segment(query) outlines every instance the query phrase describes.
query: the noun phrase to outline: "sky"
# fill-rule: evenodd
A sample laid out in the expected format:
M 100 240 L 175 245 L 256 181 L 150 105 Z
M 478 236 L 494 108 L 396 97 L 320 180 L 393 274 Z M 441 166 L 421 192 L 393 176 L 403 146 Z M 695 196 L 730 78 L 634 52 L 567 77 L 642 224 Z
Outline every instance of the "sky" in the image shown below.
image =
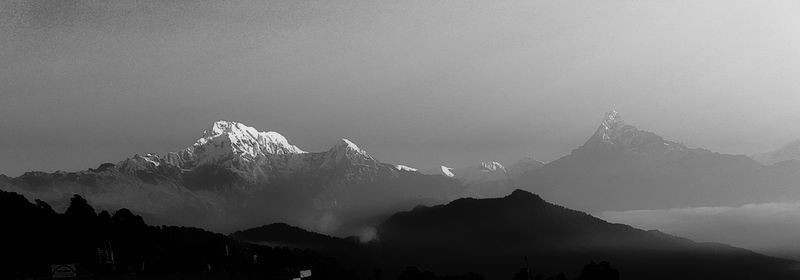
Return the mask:
M 597 127 L 604 113 L 614 107 L 631 124 L 694 147 L 702 147 L 725 153 L 750 154 L 767 151 L 800 137 L 800 109 L 800 16 L 800 2 L 716 0 L 698 1 L 531 1 L 460 1 L 162 0 L 4 0 L 0 4 L 0 172 L 14 177 L 30 170 L 81 170 L 146 152 L 161 154 L 190 146 L 217 119 L 238 121 L 265 131 L 277 131 L 306 151 L 324 151 L 342 138 L 349 138 L 381 161 L 418 167 L 461 166 L 491 160 L 508 163 L 527 155 L 545 161 L 557 159 L 583 143 Z

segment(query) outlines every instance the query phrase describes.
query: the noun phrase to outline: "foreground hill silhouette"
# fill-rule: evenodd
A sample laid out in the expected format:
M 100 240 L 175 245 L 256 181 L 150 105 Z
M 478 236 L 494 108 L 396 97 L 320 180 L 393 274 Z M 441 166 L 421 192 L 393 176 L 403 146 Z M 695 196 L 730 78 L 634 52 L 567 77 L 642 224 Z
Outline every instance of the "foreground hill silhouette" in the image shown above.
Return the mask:
M 308 231 L 301 228 L 281 223 L 277 223 L 236 232 L 230 235 L 235 239 L 254 244 L 277 245 L 295 248 L 314 249 L 329 256 L 333 256 L 347 267 L 355 267 L 362 271 L 361 275 L 368 275 L 367 279 L 434 280 L 450 279 L 471 280 L 485 279 L 482 275 L 468 271 L 470 267 L 460 268 L 460 272 L 448 273 L 437 273 L 430 271 L 424 271 L 414 266 L 408 266 L 401 270 L 403 263 L 389 261 L 382 263 L 382 258 L 387 255 L 385 244 L 378 242 L 365 242 L 354 237 L 350 238 L 338 238 Z M 553 280 L 565 280 L 569 279 L 588 280 L 615 280 L 619 279 L 617 270 L 611 267 L 607 261 L 597 264 L 591 262 L 584 266 L 577 278 L 567 278 L 564 273 L 553 274 L 546 277 L 541 272 L 531 271 L 524 267 L 511 277 L 513 271 L 507 271 L 508 277 L 502 277 L 498 279 Z
M 398 213 L 391 217 L 378 228 L 378 234 L 388 262 L 409 263 L 422 269 L 443 273 L 456 273 L 466 267 L 490 279 L 505 279 L 510 271 L 517 271 L 527 257 L 533 270 L 549 275 L 562 271 L 575 276 L 580 270 L 580 265 L 593 261 L 606 260 L 620 270 L 620 279 L 800 279 L 800 271 L 792 270 L 795 262 L 765 256 L 749 251 L 721 244 L 699 243 L 654 231 L 644 231 L 625 225 L 609 223 L 584 213 L 549 203 L 529 192 L 517 190 L 505 197 L 493 199 L 459 199 L 448 204 L 431 207 L 418 207 L 411 211 Z
M 64 214 L 57 213 L 47 204 L 41 201 L 32 204 L 21 195 L 0 191 L 0 218 L 3 235 L 0 257 L 0 279 L 25 279 L 31 277 L 49 280 L 50 264 L 78 264 L 78 271 L 81 278 L 96 279 L 289 279 L 296 277 L 299 270 L 313 267 L 316 279 L 355 279 L 353 272 L 344 268 L 336 261 L 314 251 L 254 245 L 237 241 L 226 236 L 194 228 L 163 226 L 159 227 L 147 226 L 141 218 L 124 209 L 117 211 L 112 215 L 104 211 L 99 214 L 80 196 L 73 196 L 69 207 Z
M 275 247 L 286 247 L 300 249 L 310 249 L 324 253 L 330 256 L 334 256 L 338 259 L 347 261 L 354 266 L 364 266 L 368 252 L 366 246 L 363 246 L 356 237 L 344 238 L 339 238 L 305 230 L 301 228 L 283 223 L 276 223 L 236 232 L 228 236 L 234 239 L 253 244 Z
M 80 279 L 294 279 L 300 270 L 312 269 L 313 275 L 310 279 L 485 279 L 480 275 L 468 272 L 449 275 L 437 274 L 411 267 L 394 274 L 382 267 L 379 258 L 383 245 L 376 243 L 361 246 L 354 238 L 344 239 L 323 235 L 285 224 L 274 224 L 237 232 L 229 237 L 195 228 L 147 226 L 141 218 L 124 208 L 112 214 L 104 211 L 98 214 L 81 196 L 73 196 L 65 213 L 57 213 L 47 204 L 39 200 L 32 204 L 19 194 L 0 191 L 0 218 L 3 223 L 4 236 L 0 253 L 0 279 L 49 279 L 50 264 L 76 264 Z M 606 279 L 582 276 L 578 279 Z M 255 245 L 250 243 L 267 243 L 272 246 Z M 589 264 L 584 269 L 591 269 L 595 264 Z M 390 266 L 403 266 L 399 262 Z M 306 249 L 296 249 L 302 244 Z

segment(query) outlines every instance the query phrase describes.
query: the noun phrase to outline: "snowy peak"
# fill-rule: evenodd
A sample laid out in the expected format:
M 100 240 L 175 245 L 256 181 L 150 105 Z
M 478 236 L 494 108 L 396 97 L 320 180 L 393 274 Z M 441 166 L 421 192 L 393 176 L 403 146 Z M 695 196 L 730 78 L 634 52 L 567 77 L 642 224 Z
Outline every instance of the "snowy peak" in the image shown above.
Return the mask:
M 333 150 L 341 150 L 346 152 L 350 154 L 356 154 L 369 157 L 369 156 L 366 151 L 360 148 L 354 143 L 346 138 L 342 138 L 332 149 Z
M 203 137 L 199 139 L 190 147 L 186 149 L 189 159 L 196 160 L 199 164 L 216 162 L 234 158 L 240 158 L 246 160 L 252 160 L 269 155 L 278 155 L 301 154 L 306 152 L 293 145 L 282 135 L 276 132 L 261 132 L 252 127 L 236 122 L 220 120 L 214 123 L 210 129 L 204 131 Z
M 505 166 L 495 161 L 484 161 L 476 165 L 461 167 L 450 170 L 455 178 L 465 183 L 484 182 L 502 180 L 507 179 L 508 175 Z
M 420 171 L 421 173 L 431 175 L 442 175 L 460 180 L 460 181 L 468 183 L 478 181 L 489 181 L 502 179 L 506 178 L 508 172 L 505 166 L 498 162 L 494 161 L 484 161 L 477 164 L 463 167 L 453 168 L 445 166 L 439 166 L 438 168 L 426 169 Z
M 321 166 L 327 168 L 339 165 L 343 163 L 347 163 L 359 165 L 369 165 L 378 163 L 375 159 L 364 150 L 360 148 L 354 143 L 347 139 L 343 138 L 327 152 L 326 152 L 324 161 Z
M 620 126 L 624 124 L 624 122 L 619 112 L 614 109 L 613 109 L 606 113 L 601 125 L 607 128 L 618 126 Z
M 634 154 L 641 155 L 651 159 L 673 159 L 678 158 L 689 152 L 693 152 L 708 153 L 709 151 L 701 149 L 690 149 L 680 143 L 666 140 L 657 134 L 647 131 L 641 130 L 631 125 L 626 125 L 620 114 L 616 110 L 612 110 L 606 113 L 597 130 L 587 141 L 584 145 L 573 151 L 573 154 L 615 153 Z
M 504 173 L 506 172 L 506 168 L 501 164 L 499 162 L 491 161 L 489 162 L 481 162 L 479 167 L 482 172 L 494 172 L 501 171 Z
M 341 157 L 345 157 L 349 159 L 360 158 L 374 160 L 366 151 L 360 148 L 354 143 L 348 139 L 342 138 L 339 142 L 330 149 L 328 153 Z
M 597 130 L 593 136 L 594 139 L 605 142 L 612 141 L 616 140 L 620 135 L 619 131 L 625 126 L 625 124 L 620 114 L 616 110 L 612 109 L 612 110 L 606 113 Z
M 203 137 L 196 142 L 195 146 L 199 145 L 203 145 L 210 142 L 224 142 L 229 139 L 230 145 L 235 152 L 247 154 L 253 157 L 262 154 L 291 154 L 304 153 L 306 152 L 293 145 L 281 134 L 273 131 L 261 132 L 252 127 L 236 122 L 221 120 L 214 123 L 211 129 L 204 131 Z
M 630 125 L 626 125 L 622 117 L 618 111 L 613 109 L 606 113 L 603 118 L 594 134 L 587 141 L 583 146 L 598 146 L 609 147 L 611 146 L 637 144 L 629 138 L 641 137 L 644 132 L 639 130 L 635 127 Z M 646 133 L 656 137 L 657 135 L 650 133 Z

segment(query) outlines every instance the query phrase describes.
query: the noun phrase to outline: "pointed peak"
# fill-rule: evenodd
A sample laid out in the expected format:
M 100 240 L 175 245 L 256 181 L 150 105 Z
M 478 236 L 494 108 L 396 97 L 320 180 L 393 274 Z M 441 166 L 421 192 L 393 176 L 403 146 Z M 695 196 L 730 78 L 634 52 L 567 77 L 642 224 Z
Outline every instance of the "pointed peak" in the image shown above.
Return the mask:
M 347 152 L 352 152 L 363 155 L 368 156 L 367 152 L 361 148 L 353 142 L 348 139 L 344 138 L 343 138 L 331 149 L 334 150 L 343 150 Z
M 601 128 L 610 129 L 620 126 L 624 125 L 624 122 L 621 115 L 620 116 L 619 112 L 612 108 L 609 112 L 605 113 L 604 117 L 601 123 Z
M 613 142 L 616 138 L 620 136 L 620 132 L 622 128 L 626 126 L 621 116 L 618 111 L 613 109 L 605 114 L 600 124 L 595 132 L 592 136 L 587 142 L 588 143 L 594 142 L 607 143 Z
M 346 147 L 350 149 L 359 150 L 361 150 L 356 144 L 348 139 L 344 138 L 343 137 L 340 141 L 339 145 Z
M 364 150 L 360 148 L 354 143 L 348 139 L 342 138 L 339 142 L 330 149 L 326 154 L 326 159 L 322 165 L 324 167 L 329 167 L 336 166 L 345 162 L 362 164 L 378 162 Z

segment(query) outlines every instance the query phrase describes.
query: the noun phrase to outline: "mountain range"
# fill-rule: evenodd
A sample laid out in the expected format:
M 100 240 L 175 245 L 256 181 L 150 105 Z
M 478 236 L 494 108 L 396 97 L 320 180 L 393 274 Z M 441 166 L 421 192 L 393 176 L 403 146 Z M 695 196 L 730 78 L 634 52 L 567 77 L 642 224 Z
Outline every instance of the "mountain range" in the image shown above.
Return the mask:
M 316 250 L 356 267 L 380 267 L 390 273 L 399 274 L 406 264 L 447 275 L 463 273 L 465 268 L 493 279 L 504 279 L 528 260 L 535 270 L 549 276 L 563 271 L 574 276 L 584 264 L 605 259 L 621 271 L 624 279 L 797 279 L 796 263 L 721 244 L 696 242 L 655 231 L 645 231 L 625 225 L 609 223 L 582 212 L 745 204 L 796 199 L 800 196 L 800 163 L 796 156 L 799 144 L 793 143 L 771 153 L 753 156 L 723 154 L 669 140 L 626 123 L 617 111 L 608 112 L 586 142 L 562 158 L 545 163 L 527 156 L 508 166 L 492 160 L 455 168 L 445 166 L 429 169 L 381 162 L 349 139 L 342 139 L 326 150 L 308 153 L 277 132 L 264 132 L 237 122 L 217 121 L 192 144 L 181 150 L 160 155 L 148 153 L 78 172 L 28 172 L 16 178 L 0 175 L 0 190 L 15 192 L 64 212 L 78 193 L 100 210 L 129 209 L 149 223 L 199 227 L 220 232 L 234 232 L 230 238 L 259 245 Z
M 478 197 L 495 197 L 502 196 L 513 190 L 515 186 L 515 182 L 525 173 L 542 167 L 546 164 L 531 157 L 524 157 L 507 167 L 499 162 L 493 161 L 484 161 L 477 164 L 453 168 L 445 166 L 434 168 L 417 170 L 422 174 L 435 175 L 440 175 L 456 179 L 464 185 L 466 189 L 463 196 Z
M 61 208 L 72 194 L 83 195 L 97 207 L 105 209 L 127 208 L 143 215 L 149 222 L 197 226 L 224 231 L 276 221 L 290 222 L 328 233 L 343 230 L 349 220 L 363 222 L 395 210 L 435 201 L 446 201 L 461 193 L 459 181 L 440 176 L 427 176 L 393 165 L 380 162 L 348 139 L 343 139 L 325 152 L 307 152 L 292 144 L 278 132 L 262 132 L 240 123 L 227 121 L 217 121 L 193 144 L 185 149 L 159 156 L 154 154 L 137 155 L 114 164 L 105 163 L 94 169 L 76 172 L 29 172 L 15 178 L 0 175 L 0 189 L 18 192 L 32 198 L 41 199 Z
M 497 181 L 517 178 L 526 172 L 540 168 L 545 165 L 543 162 L 536 160 L 532 157 L 524 157 L 507 167 L 496 161 L 484 161 L 474 165 L 453 168 L 444 166 L 429 169 L 413 170 L 424 174 L 439 175 L 455 178 L 464 183 L 468 184 L 492 181 Z
M 100 209 L 128 208 L 144 217 L 149 223 L 197 226 L 214 230 L 229 231 L 276 222 L 286 222 L 317 231 L 341 236 L 357 234 L 374 226 L 392 213 L 419 205 L 443 203 L 461 197 L 499 197 L 517 188 L 532 191 L 559 204 L 589 212 L 698 206 L 729 205 L 776 201 L 800 197 L 800 161 L 782 161 L 791 157 L 793 144 L 772 154 L 774 164 L 762 164 L 748 156 L 723 154 L 687 146 L 625 123 L 619 113 L 613 110 L 604 116 L 597 129 L 584 144 L 559 159 L 546 163 L 527 157 L 507 166 L 495 161 L 485 161 L 471 166 L 422 169 L 379 161 L 350 140 L 343 139 L 324 152 L 307 152 L 276 132 L 262 132 L 252 127 L 232 121 L 217 121 L 193 143 L 184 149 L 162 155 L 142 154 L 114 163 L 103 163 L 96 168 L 75 172 L 29 172 L 14 178 L 0 175 L 0 189 L 21 193 L 32 199 L 41 199 L 62 210 L 71 194 L 80 194 Z

